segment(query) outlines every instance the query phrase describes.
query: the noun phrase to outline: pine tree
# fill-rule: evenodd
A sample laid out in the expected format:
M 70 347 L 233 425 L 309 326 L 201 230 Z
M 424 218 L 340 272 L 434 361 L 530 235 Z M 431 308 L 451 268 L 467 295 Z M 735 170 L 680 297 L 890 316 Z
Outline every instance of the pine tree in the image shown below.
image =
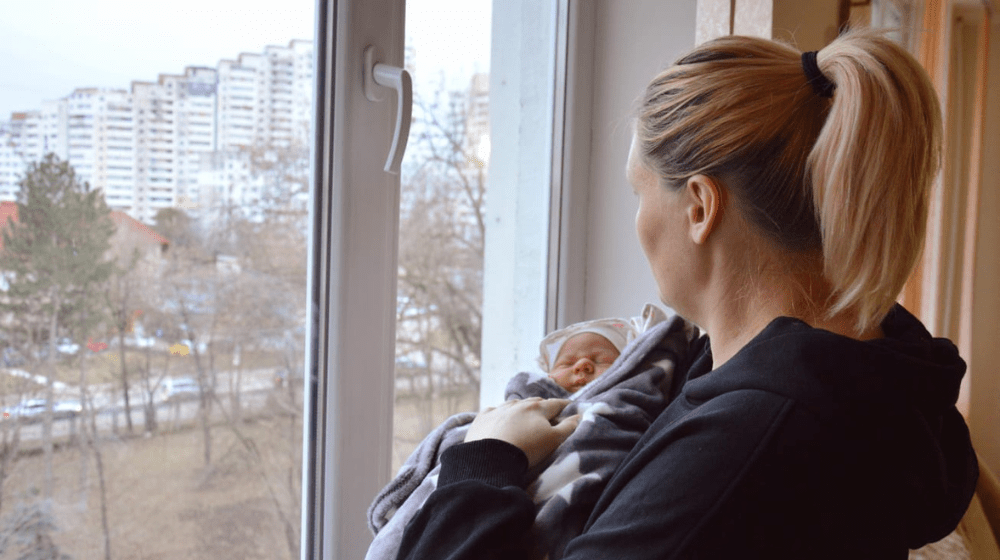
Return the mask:
M 115 229 L 102 193 L 79 180 L 70 164 L 49 153 L 42 161 L 30 164 L 22 180 L 17 207 L 18 219 L 4 231 L 4 248 L 0 256 L 0 270 L 5 274 L 7 289 L 0 297 L 0 313 L 11 312 L 19 327 L 30 332 L 35 352 L 42 355 L 47 347 L 48 380 L 46 393 L 47 407 L 43 427 L 43 444 L 45 460 L 44 498 L 52 497 L 52 412 L 56 346 L 60 333 L 70 331 L 71 323 L 82 315 L 93 317 L 102 313 L 97 309 L 103 300 L 95 291 L 106 282 L 114 270 L 114 264 L 109 258 L 110 239 Z

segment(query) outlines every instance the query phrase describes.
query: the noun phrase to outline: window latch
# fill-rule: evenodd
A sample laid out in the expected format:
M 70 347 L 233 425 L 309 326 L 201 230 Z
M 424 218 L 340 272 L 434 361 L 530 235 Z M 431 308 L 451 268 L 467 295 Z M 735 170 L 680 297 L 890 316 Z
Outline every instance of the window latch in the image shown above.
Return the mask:
M 397 105 L 394 135 L 384 168 L 385 171 L 394 174 L 399 174 L 401 161 L 407 145 L 412 113 L 412 83 L 410 75 L 405 69 L 383 63 L 376 62 L 376 48 L 370 44 L 364 51 L 364 78 L 363 87 L 366 98 L 373 102 L 383 101 L 377 86 L 394 89 L 396 93 Z

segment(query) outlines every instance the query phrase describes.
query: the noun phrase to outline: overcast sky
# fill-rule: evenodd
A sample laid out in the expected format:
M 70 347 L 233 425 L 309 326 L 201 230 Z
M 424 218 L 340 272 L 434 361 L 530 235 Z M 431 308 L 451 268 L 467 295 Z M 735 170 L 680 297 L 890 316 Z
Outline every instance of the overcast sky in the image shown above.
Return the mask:
M 6 3 L 0 23 L 0 120 L 6 120 L 12 111 L 38 109 L 42 100 L 62 98 L 78 87 L 107 87 L 127 89 L 133 80 L 152 81 L 161 73 L 181 73 L 186 66 L 214 66 L 220 58 L 235 58 L 240 52 L 259 52 L 268 44 L 286 45 L 290 39 L 313 39 L 314 28 L 314 0 L 171 0 L 167 2 L 142 2 L 135 0 L 20 0 Z M 475 71 L 489 71 L 489 0 L 408 0 L 407 37 L 417 52 L 416 88 L 445 72 L 450 87 L 469 82 L 467 76 Z

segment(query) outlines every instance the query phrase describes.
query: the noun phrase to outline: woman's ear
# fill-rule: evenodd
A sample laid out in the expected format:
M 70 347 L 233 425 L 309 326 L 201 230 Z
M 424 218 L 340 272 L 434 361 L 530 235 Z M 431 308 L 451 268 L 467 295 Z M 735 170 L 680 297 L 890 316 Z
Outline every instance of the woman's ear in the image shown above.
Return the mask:
M 685 188 L 687 201 L 686 215 L 691 239 L 697 244 L 704 244 L 720 222 L 722 213 L 723 195 L 723 190 L 716 179 L 698 173 L 687 180 Z

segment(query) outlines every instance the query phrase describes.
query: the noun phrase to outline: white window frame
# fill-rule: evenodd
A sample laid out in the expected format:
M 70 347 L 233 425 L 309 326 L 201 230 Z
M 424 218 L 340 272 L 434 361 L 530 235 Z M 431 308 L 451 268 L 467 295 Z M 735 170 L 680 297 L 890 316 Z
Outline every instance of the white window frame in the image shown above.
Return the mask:
M 561 206 L 561 165 L 554 165 L 554 154 L 562 154 L 563 99 L 566 93 L 561 75 L 565 67 L 569 1 L 505 0 L 494 3 L 490 83 L 491 156 L 486 199 L 487 224 L 485 246 L 480 405 L 490 406 L 503 401 L 505 384 L 513 372 L 535 369 L 539 341 L 551 329 L 557 309 L 549 305 L 558 299 L 560 280 L 551 270 L 559 265 L 558 250 L 560 243 L 558 235 L 564 215 L 550 211 Z
M 381 170 L 391 140 L 395 114 L 395 95 L 380 103 L 369 103 L 362 93 L 362 52 L 371 43 L 381 51 L 381 62 L 403 66 L 405 0 L 317 0 L 314 127 L 312 166 L 311 234 L 308 270 L 307 378 L 303 451 L 302 559 L 363 558 L 371 539 L 364 512 L 390 475 L 394 389 L 393 375 L 399 200 L 399 177 Z M 561 281 L 550 283 L 552 266 L 565 266 L 566 256 L 550 259 L 551 224 L 562 224 L 570 211 L 550 216 L 550 202 L 567 196 L 567 189 L 553 189 L 555 169 L 564 177 L 560 162 L 569 148 L 551 132 L 563 129 L 565 103 L 553 101 L 567 95 L 556 70 L 565 71 L 571 0 L 503 0 L 494 2 L 491 83 L 492 154 L 487 199 L 488 219 L 484 290 L 482 401 L 495 403 L 512 368 L 534 359 L 540 338 L 567 306 L 552 308 L 549 304 L 560 292 Z
M 372 498 L 387 480 L 391 457 L 397 237 L 399 208 L 399 177 L 382 170 L 392 138 L 396 107 L 394 95 L 379 104 L 367 101 L 362 90 L 362 63 L 364 48 L 372 43 L 381 51 L 379 61 L 403 67 L 405 0 L 317 0 L 315 68 L 314 135 L 312 162 L 311 236 L 308 269 L 308 311 L 306 360 L 310 377 L 306 385 L 301 548 L 303 559 L 363 558 L 371 539 L 364 514 Z

